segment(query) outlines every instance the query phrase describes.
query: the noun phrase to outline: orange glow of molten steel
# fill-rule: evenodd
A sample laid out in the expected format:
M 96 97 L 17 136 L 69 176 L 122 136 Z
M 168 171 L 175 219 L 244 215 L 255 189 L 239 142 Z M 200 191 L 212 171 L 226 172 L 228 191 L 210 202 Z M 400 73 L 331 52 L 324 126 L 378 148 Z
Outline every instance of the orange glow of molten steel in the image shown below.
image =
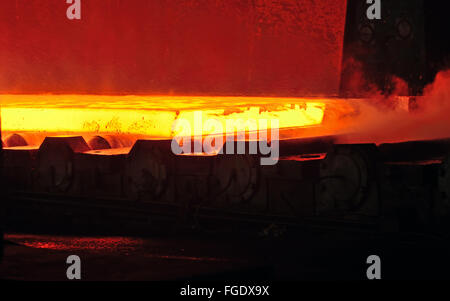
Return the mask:
M 188 121 L 193 131 L 191 135 L 226 134 L 226 121 L 241 122 L 247 125 L 246 130 L 251 131 L 265 130 L 270 127 L 270 120 L 278 120 L 280 129 L 289 129 L 302 128 L 320 125 L 324 119 L 325 104 L 323 99 L 240 97 L 206 97 L 154 96 L 108 96 L 86 95 L 1 95 L 2 116 L 2 131 L 11 133 L 18 132 L 25 133 L 29 132 L 47 134 L 122 134 L 160 138 L 171 138 L 177 135 L 182 135 L 184 129 L 175 129 L 176 120 Z M 212 119 L 223 125 L 223 132 L 208 127 L 205 122 Z M 198 121 L 193 117 L 201 111 L 202 120 Z M 268 120 L 267 127 L 258 121 L 263 120 Z M 252 119 L 257 123 L 245 123 Z

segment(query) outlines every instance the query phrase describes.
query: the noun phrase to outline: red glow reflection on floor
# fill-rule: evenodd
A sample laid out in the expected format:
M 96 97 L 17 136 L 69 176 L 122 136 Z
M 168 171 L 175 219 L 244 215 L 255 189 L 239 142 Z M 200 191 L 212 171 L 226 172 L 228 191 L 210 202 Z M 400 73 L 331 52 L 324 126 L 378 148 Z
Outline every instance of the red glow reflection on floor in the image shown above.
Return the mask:
M 27 234 L 5 234 L 5 240 L 28 247 L 38 249 L 43 249 L 59 251 L 83 251 L 109 253 L 123 253 L 128 256 L 130 252 L 138 253 L 148 258 L 168 260 L 193 261 L 204 262 L 226 262 L 231 261 L 231 259 L 215 257 L 187 255 L 175 254 L 178 252 L 185 252 L 181 250 L 174 249 L 169 252 L 162 250 L 160 244 L 150 239 L 146 240 L 137 238 L 121 237 L 82 237 L 60 236 L 39 235 Z
M 56 250 L 86 250 L 109 251 L 134 251 L 138 246 L 142 245 L 142 240 L 122 237 L 94 237 L 90 238 L 72 237 L 44 236 L 15 234 L 7 234 L 4 239 L 14 242 L 19 243 L 28 247 L 34 248 Z

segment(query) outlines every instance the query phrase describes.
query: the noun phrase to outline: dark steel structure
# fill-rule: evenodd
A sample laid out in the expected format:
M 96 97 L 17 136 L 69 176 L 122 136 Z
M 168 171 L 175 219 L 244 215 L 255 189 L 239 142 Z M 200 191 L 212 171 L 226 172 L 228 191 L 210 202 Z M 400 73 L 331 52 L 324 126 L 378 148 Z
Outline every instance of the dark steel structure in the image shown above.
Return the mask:
M 394 77 L 400 78 L 407 83 L 410 88 L 409 91 L 401 91 L 407 95 L 413 96 L 422 94 L 424 86 L 433 82 L 437 72 L 449 67 L 448 55 L 450 51 L 450 42 L 446 38 L 450 24 L 446 9 L 441 7 L 436 1 L 425 1 L 421 0 L 401 1 L 390 0 L 382 1 L 382 20 L 369 20 L 366 15 L 367 6 L 366 1 L 356 0 L 348 0 L 344 46 L 343 68 L 341 83 L 341 96 L 354 96 L 362 91 L 371 91 L 375 88 L 380 90 L 387 95 L 393 92 L 396 83 Z M 365 76 L 362 80 L 355 78 L 355 72 L 359 76 Z

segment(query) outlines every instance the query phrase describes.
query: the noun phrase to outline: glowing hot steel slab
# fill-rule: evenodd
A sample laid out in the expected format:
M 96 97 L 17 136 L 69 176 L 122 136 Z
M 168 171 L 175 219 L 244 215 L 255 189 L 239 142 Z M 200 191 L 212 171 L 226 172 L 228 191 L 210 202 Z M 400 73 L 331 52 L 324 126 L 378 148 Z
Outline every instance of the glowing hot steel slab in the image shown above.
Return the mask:
M 150 96 L 107 96 L 85 95 L 1 95 L 2 111 L 2 130 L 6 132 L 31 132 L 52 133 L 123 134 L 140 135 L 169 138 L 180 132 L 174 133 L 174 125 L 177 120 L 183 120 L 189 122 L 193 131 L 193 135 L 216 133 L 222 133 L 213 128 L 207 130 L 204 123 L 212 119 L 222 124 L 225 132 L 227 121 L 239 122 L 256 121 L 255 125 L 247 122 L 247 130 L 263 130 L 270 127 L 270 120 L 277 119 L 280 129 L 308 127 L 321 124 L 324 117 L 325 99 L 277 98 L 247 97 L 194 97 Z M 201 120 L 194 118 L 201 112 Z M 267 119 L 267 125 L 258 122 Z

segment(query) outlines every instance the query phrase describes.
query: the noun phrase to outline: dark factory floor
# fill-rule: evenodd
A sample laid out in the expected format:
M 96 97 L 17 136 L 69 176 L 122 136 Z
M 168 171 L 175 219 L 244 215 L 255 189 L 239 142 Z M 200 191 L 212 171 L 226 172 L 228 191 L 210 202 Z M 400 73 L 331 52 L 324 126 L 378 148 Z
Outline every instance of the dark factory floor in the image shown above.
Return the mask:
M 450 242 L 445 238 L 434 235 L 418 234 L 394 234 L 334 232 L 287 233 L 279 237 L 238 238 L 205 236 L 161 237 L 89 237 L 41 235 L 10 233 L 5 234 L 6 245 L 4 257 L 0 267 L 0 280 L 66 280 L 66 258 L 70 255 L 78 255 L 81 260 L 82 280 L 260 280 L 341 280 L 366 279 L 367 259 L 369 255 L 378 255 L 382 261 L 382 279 L 439 279 L 446 278 L 450 263 L 448 256 L 450 249 Z

